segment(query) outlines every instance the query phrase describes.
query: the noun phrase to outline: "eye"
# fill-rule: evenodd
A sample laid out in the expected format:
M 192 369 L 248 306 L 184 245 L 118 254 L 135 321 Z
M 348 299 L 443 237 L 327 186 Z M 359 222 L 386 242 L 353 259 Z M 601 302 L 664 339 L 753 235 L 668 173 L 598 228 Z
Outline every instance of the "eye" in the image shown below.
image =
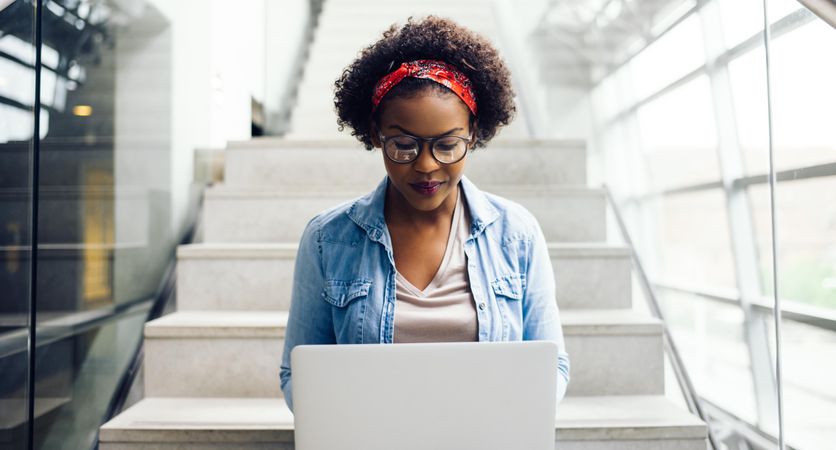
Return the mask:
M 463 147 L 464 143 L 462 140 L 455 137 L 447 137 L 437 141 L 435 146 L 436 150 L 441 151 L 449 152 L 457 150 L 461 147 Z
M 414 150 L 417 146 L 417 142 L 413 139 L 409 137 L 405 136 L 398 136 L 391 139 L 390 142 L 394 145 L 397 150 Z

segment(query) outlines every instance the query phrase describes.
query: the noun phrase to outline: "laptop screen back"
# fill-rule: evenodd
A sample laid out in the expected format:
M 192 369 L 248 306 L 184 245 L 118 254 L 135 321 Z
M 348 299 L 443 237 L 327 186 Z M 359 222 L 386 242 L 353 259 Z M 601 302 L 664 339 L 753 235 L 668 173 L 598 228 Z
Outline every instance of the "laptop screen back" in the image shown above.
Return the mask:
M 297 346 L 291 352 L 296 450 L 456 449 L 505 450 L 513 448 L 532 450 L 554 449 L 557 370 L 557 345 L 547 341 L 524 341 L 520 342 L 419 343 L 384 345 L 341 345 Z

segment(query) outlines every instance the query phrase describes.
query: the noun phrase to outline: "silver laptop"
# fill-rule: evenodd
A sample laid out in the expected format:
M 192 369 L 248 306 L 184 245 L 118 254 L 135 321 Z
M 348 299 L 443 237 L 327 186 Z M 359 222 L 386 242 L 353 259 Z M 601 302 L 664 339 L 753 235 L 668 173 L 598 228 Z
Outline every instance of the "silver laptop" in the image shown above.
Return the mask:
M 291 353 L 295 432 L 295 449 L 300 450 L 380 450 L 403 449 L 553 450 L 555 446 L 555 425 L 558 346 L 548 341 L 515 342 L 421 343 L 296 346 Z

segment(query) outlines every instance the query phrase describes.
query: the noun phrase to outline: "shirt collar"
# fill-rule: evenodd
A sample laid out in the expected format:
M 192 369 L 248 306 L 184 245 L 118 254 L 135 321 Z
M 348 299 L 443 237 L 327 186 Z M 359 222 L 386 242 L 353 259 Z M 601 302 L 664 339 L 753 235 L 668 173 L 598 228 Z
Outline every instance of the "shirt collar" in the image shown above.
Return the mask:
M 385 197 L 389 179 L 387 174 L 374 190 L 354 202 L 347 212 L 349 218 L 364 229 L 372 240 L 381 242 L 391 248 L 391 244 L 385 223 L 384 212 Z M 460 182 L 467 204 L 471 219 L 471 236 L 475 236 L 481 233 L 485 228 L 499 217 L 499 212 L 483 192 L 476 187 L 467 177 L 463 175 Z

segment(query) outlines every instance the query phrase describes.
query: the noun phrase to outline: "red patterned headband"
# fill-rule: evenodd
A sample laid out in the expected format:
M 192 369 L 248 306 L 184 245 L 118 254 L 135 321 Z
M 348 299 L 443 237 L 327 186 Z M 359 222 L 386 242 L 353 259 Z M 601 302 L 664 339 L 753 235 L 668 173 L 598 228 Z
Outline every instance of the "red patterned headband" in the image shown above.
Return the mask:
M 471 83 L 468 77 L 454 66 L 438 60 L 423 59 L 402 63 L 399 68 L 381 78 L 375 86 L 372 99 L 372 112 L 374 112 L 382 99 L 391 89 L 406 77 L 423 78 L 431 79 L 449 88 L 461 98 L 475 116 L 477 107 Z

